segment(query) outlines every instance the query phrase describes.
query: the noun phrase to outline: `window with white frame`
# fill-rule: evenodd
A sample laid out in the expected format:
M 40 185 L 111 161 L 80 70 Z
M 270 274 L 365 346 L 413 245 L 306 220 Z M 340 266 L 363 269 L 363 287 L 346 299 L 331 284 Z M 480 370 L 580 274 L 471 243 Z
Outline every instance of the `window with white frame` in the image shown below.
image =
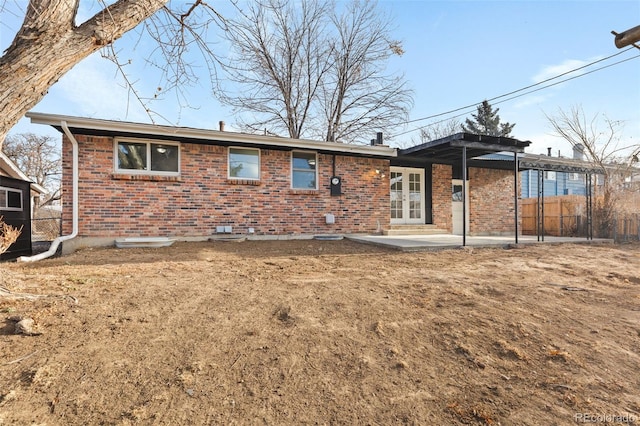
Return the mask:
M 544 174 L 544 179 L 547 180 L 551 180 L 555 181 L 556 179 L 556 172 L 554 171 L 545 171 Z
M 230 179 L 235 179 L 260 180 L 260 150 L 252 148 L 234 148 L 230 147 L 228 153 L 228 175 Z
M 568 178 L 568 180 L 573 181 L 579 181 L 581 178 L 581 174 L 579 173 L 569 173 Z
M 133 139 L 117 139 L 115 143 L 116 145 L 115 167 L 117 172 L 124 173 L 144 174 L 175 175 L 179 175 L 180 154 L 179 143 L 155 141 L 149 141 Z
M 11 211 L 23 211 L 23 206 L 22 191 L 10 188 L 0 187 L 0 210 Z
M 317 154 L 313 152 L 292 151 L 291 160 L 291 178 L 292 188 L 297 189 L 317 189 Z

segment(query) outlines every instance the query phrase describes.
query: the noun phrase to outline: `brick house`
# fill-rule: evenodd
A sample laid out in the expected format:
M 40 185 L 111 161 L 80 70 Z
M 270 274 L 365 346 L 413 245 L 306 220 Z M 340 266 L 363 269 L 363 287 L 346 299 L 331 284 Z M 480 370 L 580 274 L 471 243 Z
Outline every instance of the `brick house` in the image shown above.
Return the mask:
M 183 240 L 201 240 L 219 236 L 246 236 L 254 238 L 282 238 L 311 236 L 323 234 L 384 233 L 394 226 L 431 226 L 446 232 L 458 233 L 455 204 L 461 188 L 460 151 L 456 141 L 447 139 L 432 145 L 400 150 L 379 144 L 359 145 L 302 140 L 227 132 L 32 113 L 27 115 L 34 123 L 51 125 L 63 133 L 63 234 L 72 233 L 73 189 L 73 145 L 77 142 L 77 237 L 64 243 L 64 252 L 88 245 L 106 245 L 121 237 L 172 237 Z M 505 160 L 495 169 L 495 162 L 488 168 L 474 160 L 475 156 L 500 149 L 521 149 L 528 144 L 510 139 L 477 141 L 472 135 L 462 134 L 457 139 L 468 145 L 470 156 L 467 178 L 468 234 L 493 234 L 514 233 L 513 173 Z

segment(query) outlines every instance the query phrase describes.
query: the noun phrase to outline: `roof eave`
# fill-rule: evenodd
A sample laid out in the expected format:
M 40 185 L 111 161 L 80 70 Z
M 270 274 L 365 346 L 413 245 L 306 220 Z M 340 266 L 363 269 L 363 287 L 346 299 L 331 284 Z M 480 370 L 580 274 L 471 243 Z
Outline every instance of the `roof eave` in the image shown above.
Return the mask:
M 397 157 L 397 152 L 396 148 L 381 146 L 355 145 L 332 142 L 327 142 L 259 135 L 182 127 L 163 126 L 159 125 L 116 121 L 32 112 L 28 112 L 26 116 L 35 124 L 51 125 L 58 128 L 62 122 L 66 122 L 69 128 L 97 130 L 116 133 L 120 132 L 131 133 L 149 136 L 157 136 L 189 139 L 193 140 L 212 141 L 218 140 L 228 142 L 256 144 L 260 146 L 312 150 L 327 152 L 375 157 Z
M 9 158 L 6 154 L 0 152 L 0 167 L 8 172 L 10 177 L 21 180 L 26 181 L 31 181 Z

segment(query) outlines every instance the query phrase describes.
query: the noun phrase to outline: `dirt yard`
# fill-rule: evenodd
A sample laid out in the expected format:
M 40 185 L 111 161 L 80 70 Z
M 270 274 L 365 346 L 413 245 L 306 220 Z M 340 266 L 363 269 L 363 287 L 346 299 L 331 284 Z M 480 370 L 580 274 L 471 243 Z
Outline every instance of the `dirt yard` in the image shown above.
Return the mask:
M 12 293 L 0 299 L 0 324 L 0 425 L 263 424 L 568 425 L 578 422 L 640 425 L 640 245 L 551 245 L 512 249 L 449 250 L 430 253 L 402 253 L 346 241 L 181 242 L 164 249 L 95 249 L 34 264 L 0 263 L 0 286 Z M 36 335 L 14 335 L 16 317 L 34 318 Z M 17 293 L 47 296 L 32 300 L 16 299 Z

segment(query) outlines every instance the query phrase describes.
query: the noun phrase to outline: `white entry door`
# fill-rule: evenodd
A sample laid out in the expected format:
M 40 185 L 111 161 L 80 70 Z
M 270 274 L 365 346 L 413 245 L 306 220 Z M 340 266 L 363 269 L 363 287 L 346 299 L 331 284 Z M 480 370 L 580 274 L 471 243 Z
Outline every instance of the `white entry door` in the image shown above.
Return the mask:
M 462 216 L 463 212 L 462 185 L 463 180 L 454 179 L 452 182 L 452 233 L 455 235 L 463 235 L 463 230 Z M 466 199 L 466 233 L 469 234 L 469 183 L 467 180 L 465 189 Z
M 423 169 L 391 167 L 390 176 L 391 224 L 424 224 L 425 210 L 424 196 L 425 186 Z

